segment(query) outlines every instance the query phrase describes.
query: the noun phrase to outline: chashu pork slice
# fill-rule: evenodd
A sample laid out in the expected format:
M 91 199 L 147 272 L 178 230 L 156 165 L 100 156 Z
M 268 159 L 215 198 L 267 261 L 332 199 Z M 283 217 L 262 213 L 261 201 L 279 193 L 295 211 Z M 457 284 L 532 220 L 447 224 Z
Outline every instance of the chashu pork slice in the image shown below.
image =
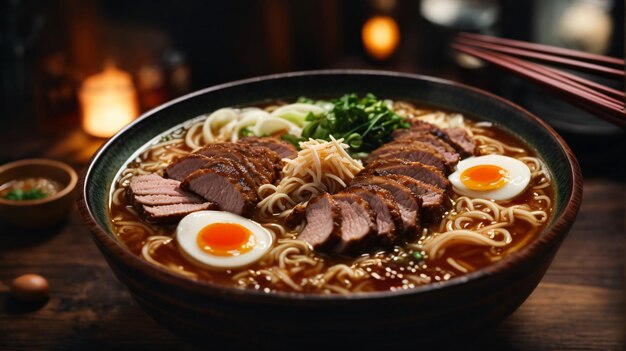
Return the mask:
M 407 129 L 396 129 L 392 134 L 394 144 L 407 143 L 411 143 L 415 141 L 426 143 L 432 146 L 442 154 L 451 167 L 455 166 L 460 161 L 460 154 L 448 143 L 442 139 L 434 135 L 427 132 Z
M 156 194 L 146 195 L 138 195 L 134 197 L 134 202 L 141 205 L 152 206 L 168 205 L 177 204 L 197 204 L 205 202 L 205 200 L 194 194 L 188 193 L 190 194 L 183 194 L 175 196 L 167 195 Z
M 302 231 L 298 236 L 298 239 L 302 240 L 311 245 L 313 249 L 320 251 L 325 251 L 334 248 L 337 243 L 341 240 L 341 231 L 342 217 L 339 206 L 335 202 L 332 195 L 325 193 L 313 199 L 308 203 L 304 211 L 304 216 L 307 223 Z
M 199 154 L 206 156 L 210 158 L 215 157 L 226 157 L 238 162 L 248 170 L 258 186 L 269 183 L 273 183 L 276 179 L 276 173 L 273 165 L 267 162 L 269 158 L 265 152 L 263 155 L 255 154 L 251 150 L 251 146 L 242 144 L 226 142 L 210 144 L 195 152 Z
M 411 126 L 403 132 L 398 132 L 398 134 L 392 135 L 395 139 L 399 135 L 416 132 L 427 133 L 431 134 L 442 139 L 452 146 L 452 147 L 464 157 L 472 156 L 476 154 L 476 143 L 466 131 L 462 128 L 454 127 L 441 129 L 433 124 L 423 121 L 417 118 L 414 118 L 409 120 Z
M 158 175 L 154 174 L 148 175 L 138 175 L 131 178 L 126 194 L 128 200 L 134 207 L 142 217 L 151 222 L 166 224 L 177 222 L 183 217 L 190 213 L 202 210 L 217 209 L 217 204 L 205 200 L 192 193 L 184 191 L 179 187 L 180 182 L 169 179 L 165 179 Z
M 204 210 L 217 210 L 218 208 L 217 204 L 210 202 L 206 202 L 202 203 L 183 203 L 154 206 L 143 206 L 143 214 L 146 219 L 151 222 L 155 222 L 164 224 L 175 223 L 179 222 L 182 218 L 191 213 Z
M 348 193 L 339 193 L 332 196 L 340 210 L 341 218 L 340 242 L 332 249 L 336 253 L 350 255 L 354 253 L 358 253 L 360 249 L 370 246 L 375 243 L 376 233 L 376 220 L 375 215 L 368 203 L 357 195 Z
M 189 175 L 199 169 L 200 169 L 211 160 L 209 157 L 199 154 L 192 153 L 181 157 L 176 160 L 165 169 L 165 176 L 175 180 L 182 181 Z
M 387 190 L 376 185 L 364 184 L 358 184 L 347 187 L 341 193 L 349 193 L 360 197 L 368 203 L 375 215 L 376 223 L 376 229 L 379 243 L 384 246 L 388 246 L 394 244 L 397 240 L 399 232 L 402 228 L 402 219 L 400 209 L 392 194 Z
M 443 132 L 443 139 L 456 149 L 462 156 L 467 157 L 476 155 L 476 151 L 477 147 L 476 143 L 468 133 L 462 128 L 447 128 L 442 130 Z
M 370 174 L 361 174 L 353 179 L 350 185 L 367 184 L 378 186 L 390 192 L 399 207 L 402 221 L 402 227 L 400 231 L 401 237 L 405 236 L 411 239 L 415 238 L 421 234 L 420 208 L 421 204 L 421 200 L 413 194 L 409 188 L 395 181 L 382 176 L 378 176 Z
M 240 139 L 240 142 L 251 145 L 259 146 L 268 148 L 276 153 L 282 158 L 287 158 L 294 159 L 298 154 L 298 150 L 291 144 L 283 140 L 277 138 L 271 137 L 257 137 L 251 136 Z
M 422 182 L 436 186 L 445 191 L 448 191 L 450 184 L 449 180 L 444 175 L 442 172 L 431 166 L 425 165 L 419 162 L 412 162 L 399 159 L 386 159 L 382 160 L 377 160 L 367 165 L 367 167 L 360 173 L 370 173 L 378 175 L 395 174 L 404 174 Z
M 229 212 L 246 216 L 251 214 L 255 207 L 258 199 L 254 182 L 246 172 L 241 165 L 229 159 L 219 157 L 213 159 L 202 167 L 205 167 L 195 171 L 186 177 L 180 186 L 185 190 L 190 191 L 202 197 L 208 201 L 214 202 L 218 204 L 220 209 Z
M 436 149 L 430 145 L 422 142 L 415 141 L 410 143 L 397 143 L 393 142 L 386 144 L 375 150 L 365 159 L 366 163 L 381 159 L 393 159 L 395 158 L 413 162 L 417 162 L 434 167 L 442 172 L 448 172 L 452 169 L 450 165 L 442 154 Z
M 422 202 L 421 209 L 422 221 L 425 222 L 431 223 L 439 220 L 443 214 L 450 206 L 450 199 L 444 191 L 437 187 L 414 179 L 408 176 L 397 174 L 389 174 L 384 177 L 395 181 L 409 188 L 414 194 L 416 196 L 420 198 Z
M 132 177 L 129 183 L 126 194 L 130 203 L 133 204 L 136 202 L 136 198 L 140 196 L 158 195 L 180 197 L 195 196 L 180 189 L 180 182 L 175 180 L 167 179 L 155 174 L 151 174 L 147 175 L 137 175 Z

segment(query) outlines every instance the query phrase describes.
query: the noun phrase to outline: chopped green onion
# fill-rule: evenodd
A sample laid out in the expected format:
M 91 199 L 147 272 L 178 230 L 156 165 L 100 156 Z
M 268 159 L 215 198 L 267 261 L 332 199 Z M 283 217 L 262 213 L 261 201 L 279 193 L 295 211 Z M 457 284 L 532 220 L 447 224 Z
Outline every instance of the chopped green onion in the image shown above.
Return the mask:
M 424 257 L 422 253 L 418 251 L 414 251 L 411 255 L 414 260 L 417 261 L 421 261 L 425 258 Z
M 241 129 L 240 134 L 241 136 L 245 137 L 249 136 L 253 136 L 254 134 L 248 127 L 244 127 L 246 128 Z
M 393 130 L 400 128 L 408 128 L 409 124 L 404 118 L 396 114 L 384 100 L 378 100 L 372 93 L 360 98 L 355 94 L 346 94 L 338 99 L 332 100 L 333 108 L 327 112 L 317 115 L 310 113 L 305 119 L 308 123 L 302 131 L 302 139 L 305 140 L 309 138 L 326 140 L 330 140 L 331 135 L 337 139 L 344 138 L 344 142 L 350 146 L 350 153 L 367 153 L 390 141 Z M 301 98 L 298 101 L 310 103 L 311 99 Z
M 48 194 L 38 188 L 34 188 L 24 191 L 18 188 L 15 188 L 8 192 L 4 197 L 5 199 L 10 200 L 16 201 L 27 200 L 35 200 L 45 198 Z

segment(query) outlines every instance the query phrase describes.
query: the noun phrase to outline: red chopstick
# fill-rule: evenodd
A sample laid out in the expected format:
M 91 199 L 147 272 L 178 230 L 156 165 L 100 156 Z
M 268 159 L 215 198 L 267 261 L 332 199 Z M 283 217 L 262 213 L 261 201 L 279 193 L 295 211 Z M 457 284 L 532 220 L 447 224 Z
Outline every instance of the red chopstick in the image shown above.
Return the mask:
M 622 127 L 626 127 L 626 114 L 623 102 L 615 99 L 584 86 L 570 79 L 563 75 L 556 74 L 545 67 L 510 56 L 487 50 L 467 45 L 459 41 L 451 45 L 456 50 L 489 62 L 541 85 L 549 89 L 563 97 L 573 104 L 594 114 L 614 124 Z
M 623 100 L 626 94 L 622 91 L 608 87 L 603 85 L 581 77 L 560 70 L 552 69 L 551 70 L 560 75 L 568 78 L 579 83 L 598 90 L 621 100 Z
M 607 64 L 613 66 L 618 69 L 624 70 L 625 63 L 624 59 L 589 53 L 563 48 L 556 47 L 542 44 L 532 43 L 517 40 L 501 38 L 465 32 L 461 32 L 457 36 L 464 38 L 493 43 L 537 52 L 556 55 L 569 58 L 587 61 L 599 64 Z
M 522 57 L 530 58 L 541 61 L 591 72 L 617 78 L 623 80 L 625 76 L 624 68 L 619 69 L 582 61 L 566 57 L 563 57 L 541 52 L 532 51 L 488 42 L 460 37 L 457 42 L 466 45 L 514 55 Z

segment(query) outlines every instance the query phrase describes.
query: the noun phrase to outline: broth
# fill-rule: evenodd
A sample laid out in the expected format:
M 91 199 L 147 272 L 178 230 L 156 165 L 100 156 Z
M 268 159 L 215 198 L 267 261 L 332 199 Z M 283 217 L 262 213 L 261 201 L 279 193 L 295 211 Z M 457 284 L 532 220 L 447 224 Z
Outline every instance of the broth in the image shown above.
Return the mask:
M 281 268 L 277 260 L 261 260 L 246 268 L 221 271 L 216 271 L 196 266 L 183 257 L 179 251 L 174 235 L 177 226 L 154 225 L 143 222 L 134 209 L 126 201 L 124 184 L 135 171 L 122 172 L 111 191 L 110 212 L 113 227 L 119 239 L 131 252 L 153 263 L 198 280 L 203 280 L 234 287 L 254 289 L 267 292 L 280 291 L 311 293 L 340 293 L 408 289 L 425 284 L 452 279 L 485 267 L 532 242 L 548 223 L 551 216 L 554 192 L 549 175 L 534 151 L 517 138 L 496 127 L 488 127 L 465 118 L 465 122 L 477 138 L 480 152 L 489 152 L 498 145 L 488 140 L 494 139 L 505 146 L 503 155 L 520 158 L 530 165 L 534 175 L 529 186 L 523 194 L 502 205 L 512 214 L 518 204 L 531 213 L 544 211 L 545 217 L 537 217 L 541 225 L 533 225 L 523 220 L 518 220 L 505 228 L 511 233 L 511 241 L 501 248 L 463 244 L 457 244 L 446 249 L 442 257 L 428 257 L 424 250 L 424 238 L 402 246 L 396 246 L 391 250 L 374 252 L 356 258 L 325 255 L 302 248 L 295 239 L 298 233 L 293 231 L 282 233 L 279 222 L 264 221 L 258 214 L 254 218 L 275 234 L 278 239 L 274 246 L 291 245 L 298 248 L 302 265 L 295 265 L 287 279 L 277 281 L 275 277 Z M 193 150 L 184 142 L 172 143 L 194 127 L 187 126 L 161 138 L 162 147 L 158 149 L 147 149 L 135 160 L 127 165 L 127 170 L 141 170 L 146 173 L 159 172 L 168 161 L 153 161 L 167 154 L 181 155 Z M 451 190 L 452 209 L 444 215 L 441 223 L 433 223 L 425 231 L 425 239 L 444 231 L 442 225 L 464 211 L 462 196 Z M 488 219 L 475 221 L 466 225 L 476 229 L 494 224 Z M 499 234 L 493 234 L 494 241 Z

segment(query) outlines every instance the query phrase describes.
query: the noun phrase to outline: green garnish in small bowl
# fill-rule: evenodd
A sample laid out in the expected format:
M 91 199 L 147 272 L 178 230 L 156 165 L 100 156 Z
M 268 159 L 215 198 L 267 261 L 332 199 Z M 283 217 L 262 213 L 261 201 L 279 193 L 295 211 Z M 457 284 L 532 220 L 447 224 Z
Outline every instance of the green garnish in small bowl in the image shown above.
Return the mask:
M 25 191 L 19 188 L 15 188 L 8 192 L 3 198 L 9 200 L 17 201 L 30 200 L 35 200 L 44 198 L 48 196 L 48 194 L 40 189 L 36 188 L 32 188 Z

